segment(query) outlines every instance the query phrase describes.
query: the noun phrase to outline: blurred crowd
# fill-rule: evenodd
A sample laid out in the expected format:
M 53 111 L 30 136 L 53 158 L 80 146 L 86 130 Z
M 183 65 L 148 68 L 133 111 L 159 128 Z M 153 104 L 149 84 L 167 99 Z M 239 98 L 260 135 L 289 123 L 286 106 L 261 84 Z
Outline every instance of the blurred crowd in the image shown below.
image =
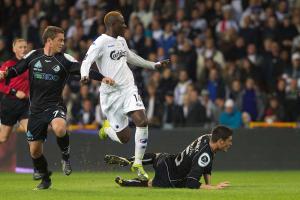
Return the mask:
M 233 128 L 248 127 L 250 121 L 264 121 L 268 122 L 287 121 L 300 121 L 300 114 L 299 90 L 300 86 L 300 0 L 162 0 L 0 0 L 0 64 L 11 57 L 11 41 L 16 37 L 21 37 L 28 40 L 30 48 L 42 48 L 41 34 L 48 25 L 56 25 L 61 27 L 66 31 L 65 52 L 81 61 L 93 41 L 106 30 L 103 21 L 104 14 L 112 10 L 118 10 L 123 14 L 128 28 L 124 36 L 130 48 L 145 59 L 155 61 L 170 58 L 170 67 L 156 71 L 142 69 L 131 65 L 138 86 L 146 108 L 146 113 L 151 127 L 163 128 L 167 129 L 180 126 L 211 126 L 217 123 L 225 124 Z M 101 111 L 99 104 L 99 82 L 93 81 L 88 85 L 81 85 L 77 79 L 71 78 L 66 85 L 63 95 L 68 109 L 68 119 L 71 124 L 92 124 L 101 125 L 105 116 Z

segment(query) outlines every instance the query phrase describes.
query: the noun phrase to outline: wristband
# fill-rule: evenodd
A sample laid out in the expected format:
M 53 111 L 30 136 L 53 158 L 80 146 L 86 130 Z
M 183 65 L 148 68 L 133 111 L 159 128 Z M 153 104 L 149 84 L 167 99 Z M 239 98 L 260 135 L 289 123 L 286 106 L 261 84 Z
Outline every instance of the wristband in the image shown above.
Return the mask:
M 16 96 L 17 90 L 13 88 L 11 90 L 10 88 L 9 94 L 13 96 Z

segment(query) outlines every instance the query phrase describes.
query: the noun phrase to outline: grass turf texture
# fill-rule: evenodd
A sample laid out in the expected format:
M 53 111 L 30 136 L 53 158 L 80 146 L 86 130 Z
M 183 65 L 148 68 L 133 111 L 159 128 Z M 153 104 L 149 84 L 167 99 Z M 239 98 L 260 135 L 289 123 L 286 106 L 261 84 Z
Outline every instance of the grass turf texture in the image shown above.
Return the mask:
M 59 172 L 55 172 L 52 178 L 52 186 L 50 190 L 40 191 L 36 191 L 32 190 L 39 182 L 31 180 L 32 176 L 28 174 L 0 173 L 0 200 L 36 199 L 40 200 L 47 199 L 63 200 L 92 199 L 111 200 L 118 199 L 127 200 L 136 199 L 140 200 L 147 199 L 164 199 L 181 200 L 186 199 L 190 200 L 195 199 L 211 199 L 234 200 L 239 199 L 272 200 L 279 199 L 300 200 L 300 171 L 251 171 L 249 172 L 214 172 L 212 180 L 214 184 L 220 181 L 231 181 L 231 187 L 223 190 L 216 190 L 212 191 L 202 190 L 178 189 L 134 188 L 122 188 L 115 184 L 114 179 L 117 175 L 127 178 L 134 177 L 133 173 L 117 172 L 81 173 L 76 171 L 69 177 L 64 176 Z

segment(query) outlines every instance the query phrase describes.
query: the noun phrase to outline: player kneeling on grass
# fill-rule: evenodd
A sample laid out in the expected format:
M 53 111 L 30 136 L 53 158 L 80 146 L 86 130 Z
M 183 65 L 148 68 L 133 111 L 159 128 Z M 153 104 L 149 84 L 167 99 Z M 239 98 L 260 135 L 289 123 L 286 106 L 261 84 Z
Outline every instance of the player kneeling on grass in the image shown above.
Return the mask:
M 207 189 L 222 189 L 229 186 L 229 182 L 222 182 L 216 185 L 211 185 L 211 173 L 214 155 L 218 151 L 226 151 L 232 146 L 232 130 L 224 126 L 218 126 L 213 129 L 211 134 L 207 134 L 200 137 L 193 142 L 182 152 L 174 155 L 166 153 L 146 153 L 143 159 L 143 165 L 152 164 L 155 171 L 154 179 L 149 181 L 144 181 L 137 178 L 130 180 L 125 180 L 119 177 L 114 180 L 121 186 L 128 187 L 132 186 L 135 187 L 152 187 L 175 188 Z M 132 165 L 134 157 L 128 158 L 124 158 L 112 155 L 105 155 L 105 162 L 109 164 L 118 164 L 122 166 Z M 200 184 L 200 179 L 203 174 L 206 184 Z

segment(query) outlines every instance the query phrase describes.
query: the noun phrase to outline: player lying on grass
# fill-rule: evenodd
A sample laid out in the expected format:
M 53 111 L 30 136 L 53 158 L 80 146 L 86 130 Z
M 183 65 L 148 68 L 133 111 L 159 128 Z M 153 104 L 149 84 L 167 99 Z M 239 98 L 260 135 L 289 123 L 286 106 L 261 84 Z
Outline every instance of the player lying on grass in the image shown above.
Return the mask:
M 215 153 L 219 151 L 226 151 L 232 146 L 232 130 L 224 126 L 218 126 L 213 129 L 211 134 L 207 134 L 200 137 L 193 142 L 182 152 L 174 155 L 166 153 L 145 153 L 143 161 L 143 165 L 152 164 L 155 171 L 155 175 L 153 180 L 145 181 L 137 178 L 130 180 L 125 180 L 120 177 L 115 178 L 116 183 L 121 186 L 128 187 L 132 186 L 135 187 L 152 187 L 175 188 L 207 189 L 222 189 L 229 186 L 229 182 L 222 182 L 216 185 L 211 185 L 211 175 L 213 160 Z M 135 157 L 127 158 L 111 155 L 106 155 L 104 161 L 109 164 L 117 164 L 121 166 L 131 166 Z M 206 184 L 200 184 L 200 179 L 203 174 Z

